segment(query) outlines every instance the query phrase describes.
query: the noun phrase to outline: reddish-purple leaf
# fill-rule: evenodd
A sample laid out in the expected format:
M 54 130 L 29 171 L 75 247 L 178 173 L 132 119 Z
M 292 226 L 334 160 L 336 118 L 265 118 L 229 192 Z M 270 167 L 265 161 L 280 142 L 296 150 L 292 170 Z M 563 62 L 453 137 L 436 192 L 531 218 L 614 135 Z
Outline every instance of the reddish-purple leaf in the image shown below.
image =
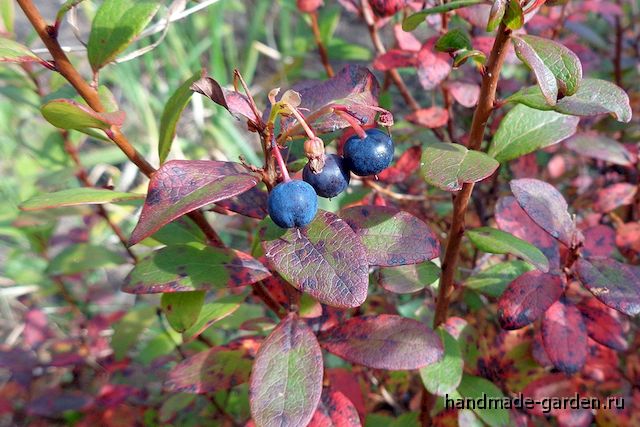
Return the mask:
M 398 183 L 403 182 L 419 168 L 422 151 L 421 146 L 413 146 L 404 151 L 402 155 L 397 160 L 395 164 L 382 171 L 378 176 L 378 179 L 383 182 L 392 183 Z
M 231 350 L 225 347 L 214 347 L 208 350 L 198 353 L 184 360 L 174 367 L 168 374 L 164 387 L 169 391 L 175 392 L 196 393 L 200 394 L 227 390 L 234 386 L 248 381 L 252 364 L 252 360 L 243 349 Z
M 498 301 L 498 315 L 501 326 L 506 329 L 519 329 L 531 323 L 537 319 L 553 304 L 559 299 L 563 291 L 563 285 L 561 276 L 553 274 L 539 272 L 534 270 L 524 273 L 508 285 Z
M 376 58 L 373 63 L 374 69 L 381 71 L 388 71 L 397 68 L 414 67 L 417 62 L 417 56 L 415 52 L 397 49 L 392 49 Z
M 496 211 L 495 215 L 497 224 L 499 228 L 533 244 L 543 252 L 549 261 L 550 272 L 558 271 L 560 267 L 560 262 L 559 243 L 535 223 L 524 211 L 513 196 L 500 198 L 496 206 Z
M 418 53 L 417 62 L 417 72 L 420 84 L 425 90 L 429 90 L 433 89 L 443 81 L 449 74 L 452 68 L 450 62 L 448 54 L 437 52 L 432 52 L 433 47 L 431 43 L 426 43 Z
M 3 344 L 0 347 L 0 368 L 6 369 L 15 372 L 22 372 L 20 371 L 29 372 L 39 364 L 37 358 L 34 352 L 29 350 L 17 348 L 9 348 Z
M 480 92 L 480 87 L 476 84 L 467 83 L 461 82 L 451 82 L 447 84 L 448 91 L 458 103 L 465 107 L 469 108 L 474 107 L 477 103 L 479 98 Z
M 402 25 L 398 24 L 393 27 L 394 35 L 398 45 L 402 50 L 415 51 L 419 51 L 421 48 L 421 44 L 419 40 L 410 32 L 404 31 L 401 26 Z
M 239 195 L 232 198 L 223 200 L 215 204 L 230 211 L 235 212 L 248 217 L 259 219 L 264 219 L 267 215 L 267 192 L 255 187 Z
M 594 205 L 594 209 L 599 212 L 606 213 L 610 212 L 622 206 L 629 205 L 633 203 L 637 190 L 637 186 L 629 183 L 617 183 L 597 191 Z
M 548 374 L 529 383 L 523 390 L 523 395 L 536 401 L 543 399 L 569 397 L 574 397 L 578 390 L 573 378 L 569 377 L 563 373 Z M 543 416 L 549 415 L 549 413 L 543 411 L 543 405 L 533 405 L 533 407 L 527 408 L 527 412 L 534 415 Z M 551 408 L 550 414 L 557 415 L 563 409 Z
M 365 205 L 344 209 L 339 212 L 339 216 L 350 226 L 362 241 L 366 249 L 369 264 L 379 266 L 393 266 L 415 264 L 435 258 L 439 256 L 440 246 L 437 237 L 427 224 L 409 213 L 385 206 L 369 206 Z
M 77 411 L 86 408 L 91 404 L 93 399 L 87 394 L 81 391 L 56 389 L 52 389 L 44 392 L 39 396 L 29 402 L 26 409 L 29 414 L 33 416 L 48 417 L 57 417 L 66 411 Z
M 578 372 L 585 363 L 587 355 L 587 330 L 579 309 L 565 299 L 561 299 L 553 304 L 545 313 L 542 322 L 541 332 L 545 350 L 550 360 L 557 369 L 568 374 Z
M 418 369 L 436 362 L 442 358 L 444 350 L 441 342 L 437 334 L 421 322 L 395 315 L 380 314 L 382 315 L 354 317 L 322 333 L 319 337 L 321 343 L 324 348 L 348 361 L 376 369 L 401 370 Z
M 248 171 L 241 165 L 237 163 L 214 161 L 186 161 L 174 160 L 165 163 L 150 179 L 148 192 L 139 221 L 132 233 L 130 240 L 131 245 L 135 244 L 148 237 L 164 225 L 183 215 L 206 205 L 235 196 L 244 192 L 255 186 L 261 180 L 258 176 Z
M 322 82 L 306 85 L 301 88 L 293 87 L 301 95 L 301 103 L 299 107 L 306 115 L 310 115 L 324 107 L 333 104 L 338 104 L 348 106 L 350 112 L 359 118 L 363 124 L 373 124 L 377 111 L 371 108 L 378 105 L 379 84 L 374 76 L 367 68 L 351 65 L 344 68 L 332 78 Z M 327 132 L 332 132 L 349 126 L 348 122 L 333 113 L 328 113 L 317 118 L 313 123 L 314 130 L 320 133 Z M 283 123 L 285 129 L 290 126 L 293 120 Z
M 565 144 L 569 148 L 580 155 L 605 161 L 614 164 L 625 166 L 630 166 L 637 161 L 637 157 L 627 150 L 625 146 L 615 140 L 596 133 L 580 133 L 567 140 Z
M 519 204 L 529 217 L 543 229 L 561 242 L 570 247 L 582 238 L 581 237 L 568 211 L 568 205 L 561 193 L 551 185 L 545 182 L 536 179 L 524 178 L 523 179 L 513 180 L 510 183 L 511 190 Z
M 35 308 L 26 312 L 24 316 L 24 329 L 22 333 L 23 342 L 30 348 L 38 348 L 47 340 L 56 336 L 50 326 L 51 324 L 45 312 L 39 309 Z
M 426 128 L 435 128 L 445 126 L 449 118 L 448 111 L 442 107 L 434 106 L 435 107 L 426 108 L 417 110 L 406 116 L 407 121 Z
M 359 375 L 355 372 L 350 371 L 345 368 L 331 368 L 326 370 L 326 376 L 333 390 L 341 392 L 344 395 L 352 402 L 359 414 L 361 419 L 365 419 L 366 413 L 366 405 L 361 384 L 359 381 Z
M 329 388 L 325 388 L 322 393 L 321 400 L 308 427 L 360 427 L 361 425 L 358 412 L 353 403 L 342 393 Z
M 251 414 L 258 427 L 306 426 L 313 416 L 320 399 L 322 391 L 323 369 L 322 353 L 314 332 L 292 313 L 285 317 L 263 342 L 257 354 L 250 378 L 250 402 Z
M 578 307 L 584 318 L 586 325 L 588 336 L 599 343 L 615 350 L 624 351 L 628 348 L 624 327 L 618 316 L 617 312 L 603 304 L 594 298 L 590 298 L 586 301 L 583 301 Z
M 640 253 L 640 223 L 636 222 L 631 222 L 620 225 L 616 231 L 616 245 L 623 251 L 627 252 L 631 251 L 635 252 Z
M 607 257 L 611 256 L 616 247 L 615 242 L 616 235 L 615 230 L 608 226 L 604 225 L 598 225 L 582 230 L 585 237 L 584 245 L 581 252 L 584 257 Z
M 608 306 L 627 315 L 634 316 L 640 313 L 640 267 L 621 263 L 609 258 L 594 258 L 584 259 L 577 260 L 577 271 L 579 278 L 583 284 L 595 297 Z
M 226 109 L 233 115 L 237 117 L 244 117 L 254 122 L 258 119 L 251 108 L 249 100 L 246 96 L 238 92 L 225 89 L 221 87 L 217 81 L 210 77 L 205 77 L 191 84 L 190 89 L 207 97 Z
M 360 239 L 344 220 L 332 213 L 319 210 L 314 220 L 306 228 L 285 230 L 278 227 L 270 221 L 261 231 L 262 244 L 265 251 L 265 255 L 272 267 L 286 280 L 298 289 L 309 294 L 321 303 L 341 308 L 358 307 L 366 299 L 368 287 L 368 271 L 367 252 Z

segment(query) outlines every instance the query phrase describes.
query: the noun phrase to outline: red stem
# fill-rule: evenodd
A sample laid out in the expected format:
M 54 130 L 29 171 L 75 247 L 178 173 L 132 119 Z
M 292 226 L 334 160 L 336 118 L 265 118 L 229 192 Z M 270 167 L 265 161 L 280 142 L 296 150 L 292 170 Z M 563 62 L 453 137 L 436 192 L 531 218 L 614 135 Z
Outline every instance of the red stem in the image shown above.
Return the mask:
M 354 117 L 346 111 L 339 109 L 334 109 L 335 114 L 339 116 L 349 123 L 349 124 L 360 138 L 363 139 L 367 138 L 367 135 L 365 131 L 362 127 L 360 122 Z

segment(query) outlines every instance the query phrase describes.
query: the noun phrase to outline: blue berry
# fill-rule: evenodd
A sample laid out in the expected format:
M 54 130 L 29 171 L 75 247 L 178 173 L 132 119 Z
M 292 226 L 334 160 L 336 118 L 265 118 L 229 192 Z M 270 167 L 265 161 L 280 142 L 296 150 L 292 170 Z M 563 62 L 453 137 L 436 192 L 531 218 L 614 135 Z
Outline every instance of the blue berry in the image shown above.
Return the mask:
M 325 156 L 325 163 L 321 173 L 314 173 L 310 168 L 308 162 L 303 171 L 303 180 L 310 184 L 319 196 L 326 198 L 331 198 L 336 196 L 346 189 L 350 180 L 350 174 L 342 157 L 335 154 L 330 154 Z
M 346 142 L 344 148 L 344 157 L 347 167 L 358 176 L 366 176 L 378 174 L 388 167 L 393 160 L 394 146 L 392 139 L 388 134 L 378 129 L 366 129 L 367 138 L 362 139 L 357 135 L 350 137 Z
M 312 186 L 305 182 L 300 180 L 292 180 L 287 182 L 283 182 L 275 186 L 270 193 L 268 199 L 268 211 L 270 216 L 274 223 L 283 228 L 303 227 L 309 224 L 315 217 L 317 210 L 317 196 Z

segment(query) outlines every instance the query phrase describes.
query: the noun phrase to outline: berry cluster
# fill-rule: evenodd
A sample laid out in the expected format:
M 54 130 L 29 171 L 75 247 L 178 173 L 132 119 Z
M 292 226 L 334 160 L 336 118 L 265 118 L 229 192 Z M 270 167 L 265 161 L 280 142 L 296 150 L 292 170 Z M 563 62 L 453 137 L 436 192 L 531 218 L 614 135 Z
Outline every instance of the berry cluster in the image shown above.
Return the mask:
M 335 197 L 346 189 L 350 180 L 350 171 L 359 176 L 376 175 L 388 167 L 393 159 L 394 145 L 391 136 L 379 129 L 367 129 L 365 138 L 355 135 L 347 140 L 344 146 L 344 157 L 334 154 L 326 155 L 323 169 L 317 173 L 313 172 L 308 163 L 303 170 L 303 180 L 291 180 L 283 182 L 275 186 L 269 195 L 268 202 L 268 212 L 275 224 L 283 228 L 304 227 L 312 221 L 317 211 L 317 196 L 328 198 Z

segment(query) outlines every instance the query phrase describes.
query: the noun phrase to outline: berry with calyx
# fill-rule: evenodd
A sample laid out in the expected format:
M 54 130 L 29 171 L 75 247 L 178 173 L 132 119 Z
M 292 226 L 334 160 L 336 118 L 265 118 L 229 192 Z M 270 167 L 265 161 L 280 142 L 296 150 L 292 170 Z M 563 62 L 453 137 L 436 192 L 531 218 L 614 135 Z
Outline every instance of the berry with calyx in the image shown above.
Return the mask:
M 316 193 L 312 186 L 305 182 L 300 180 L 291 180 L 278 184 L 273 188 L 268 197 L 268 212 L 274 223 L 283 228 L 303 227 L 309 224 L 314 218 L 316 214 L 318 205 Z
M 356 135 L 349 138 L 344 145 L 344 157 L 347 167 L 357 175 L 362 176 L 376 175 L 381 172 L 389 166 L 393 159 L 394 145 L 393 141 L 388 134 L 379 129 L 366 129 L 367 137 L 363 139 Z
M 350 174 L 342 157 L 336 154 L 330 154 L 325 156 L 324 161 L 324 167 L 320 172 L 316 173 L 312 170 L 309 163 L 303 168 L 303 180 L 311 185 L 319 196 L 326 198 L 331 198 L 336 196 L 346 189 L 350 180 Z
M 369 0 L 372 9 L 375 14 L 380 17 L 387 17 L 391 16 L 395 14 L 404 8 L 407 4 L 407 0 Z

